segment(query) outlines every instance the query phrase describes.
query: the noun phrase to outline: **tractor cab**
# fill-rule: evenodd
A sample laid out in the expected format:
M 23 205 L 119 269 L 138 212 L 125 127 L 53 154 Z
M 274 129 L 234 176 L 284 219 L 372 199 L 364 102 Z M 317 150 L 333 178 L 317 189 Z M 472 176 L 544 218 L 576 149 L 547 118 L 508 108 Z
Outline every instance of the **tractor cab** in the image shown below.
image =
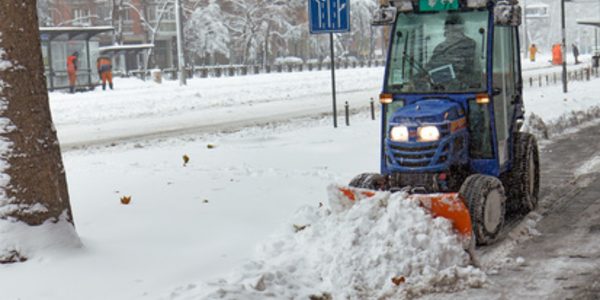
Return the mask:
M 479 173 L 498 177 L 510 168 L 512 147 L 511 131 L 518 131 L 523 117 L 521 72 L 518 37 L 518 26 L 520 18 L 519 8 L 512 3 L 501 7 L 505 10 L 499 11 L 498 4 L 492 1 L 392 1 L 395 12 L 394 22 L 390 24 L 390 43 L 383 90 L 380 100 L 383 104 L 382 151 L 381 170 L 383 174 L 405 173 L 444 173 L 443 177 L 448 177 L 448 172 L 460 172 L 464 175 Z
M 380 99 L 382 110 L 380 174 L 366 173 L 357 176 L 349 183 L 350 187 L 374 190 L 401 190 L 420 195 L 419 199 L 429 199 L 423 203 L 438 203 L 439 194 L 462 198 L 473 222 L 473 231 L 478 244 L 485 244 L 493 241 L 501 230 L 506 210 L 528 212 L 536 207 L 539 190 L 539 157 L 536 139 L 531 134 L 519 132 L 524 115 L 518 27 L 521 19 L 521 9 L 516 0 L 389 0 L 389 5 L 383 6 L 375 13 L 373 25 L 388 25 L 389 47 L 383 87 Z

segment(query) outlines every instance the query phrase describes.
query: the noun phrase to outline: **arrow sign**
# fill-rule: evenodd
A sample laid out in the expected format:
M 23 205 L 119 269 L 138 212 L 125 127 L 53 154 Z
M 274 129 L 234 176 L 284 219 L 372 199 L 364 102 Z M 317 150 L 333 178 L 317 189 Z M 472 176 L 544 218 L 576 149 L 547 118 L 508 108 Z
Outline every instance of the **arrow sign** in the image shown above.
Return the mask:
M 313 34 L 350 32 L 350 9 L 349 0 L 309 0 L 309 9 L 310 31 Z

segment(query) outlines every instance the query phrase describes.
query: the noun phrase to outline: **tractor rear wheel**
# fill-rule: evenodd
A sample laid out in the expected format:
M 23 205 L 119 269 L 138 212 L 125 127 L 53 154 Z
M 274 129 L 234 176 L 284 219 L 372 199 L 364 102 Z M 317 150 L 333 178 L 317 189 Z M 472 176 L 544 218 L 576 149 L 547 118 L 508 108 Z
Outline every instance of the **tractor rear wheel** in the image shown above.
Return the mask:
M 387 182 L 386 178 L 382 175 L 377 173 L 363 173 L 355 177 L 350 181 L 349 186 L 354 187 L 375 190 L 387 190 Z
M 540 179 L 539 160 L 539 153 L 536 139 L 532 134 L 523 132 L 517 132 L 514 138 L 514 147 L 513 166 L 505 186 L 507 187 L 509 200 L 509 207 L 511 211 L 516 211 L 525 214 L 535 209 L 538 203 Z
M 473 230 L 477 244 L 482 245 L 490 244 L 496 239 L 504 224 L 505 208 L 505 193 L 502 183 L 498 178 L 479 174 L 475 174 L 468 177 L 462 185 L 459 193 L 465 200 L 470 213 Z

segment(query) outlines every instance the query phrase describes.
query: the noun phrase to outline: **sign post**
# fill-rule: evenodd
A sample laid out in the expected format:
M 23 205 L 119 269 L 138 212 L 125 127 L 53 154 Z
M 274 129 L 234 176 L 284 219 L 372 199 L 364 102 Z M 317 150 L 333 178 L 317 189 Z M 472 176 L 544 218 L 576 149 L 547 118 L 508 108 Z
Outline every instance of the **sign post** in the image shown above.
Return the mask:
M 335 64 L 334 41 L 333 33 L 342 33 L 350 31 L 350 9 L 349 0 L 309 0 L 308 8 L 309 12 L 309 25 L 311 34 L 323 34 L 328 33 L 330 36 L 330 59 L 332 83 L 333 107 L 334 127 L 337 128 L 337 113 L 336 96 L 335 73 Z

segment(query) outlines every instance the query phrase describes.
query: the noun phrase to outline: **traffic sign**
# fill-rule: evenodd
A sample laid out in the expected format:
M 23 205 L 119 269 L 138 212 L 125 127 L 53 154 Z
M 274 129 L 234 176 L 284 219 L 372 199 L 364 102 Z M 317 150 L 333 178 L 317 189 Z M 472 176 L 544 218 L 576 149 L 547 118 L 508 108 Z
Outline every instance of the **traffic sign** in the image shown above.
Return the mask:
M 350 0 L 309 0 L 309 9 L 310 31 L 312 34 L 350 32 Z
M 424 12 L 429 11 L 436 11 L 457 10 L 459 7 L 459 1 L 457 0 L 420 0 L 420 11 Z

